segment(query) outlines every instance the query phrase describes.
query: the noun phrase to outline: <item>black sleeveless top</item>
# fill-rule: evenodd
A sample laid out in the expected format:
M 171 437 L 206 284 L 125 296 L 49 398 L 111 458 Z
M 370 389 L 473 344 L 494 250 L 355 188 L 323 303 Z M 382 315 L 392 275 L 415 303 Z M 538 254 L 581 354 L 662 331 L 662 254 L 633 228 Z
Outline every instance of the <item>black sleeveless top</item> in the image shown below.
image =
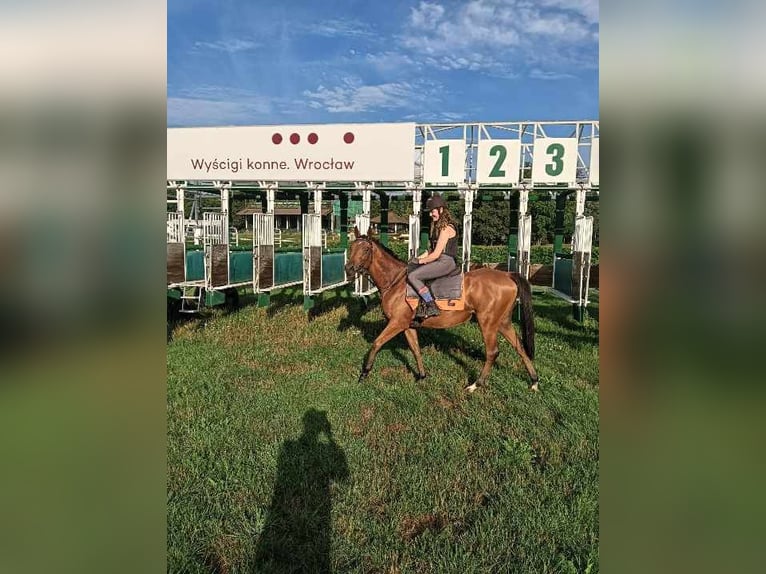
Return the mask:
M 456 232 L 455 237 L 449 239 L 444 249 L 443 254 L 448 255 L 457 261 L 457 230 L 454 226 L 450 225 Z M 438 242 L 439 232 L 435 227 L 433 233 L 430 237 L 430 246 L 429 251 L 434 251 L 437 243 Z

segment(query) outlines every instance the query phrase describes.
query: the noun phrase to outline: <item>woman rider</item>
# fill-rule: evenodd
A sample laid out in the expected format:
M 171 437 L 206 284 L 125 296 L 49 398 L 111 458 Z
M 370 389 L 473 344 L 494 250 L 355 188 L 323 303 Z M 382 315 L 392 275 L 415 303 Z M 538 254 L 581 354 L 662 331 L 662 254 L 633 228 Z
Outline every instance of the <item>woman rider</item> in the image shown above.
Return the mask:
M 408 273 L 408 281 L 422 299 L 423 305 L 418 307 L 416 317 L 424 319 L 441 314 L 429 289 L 423 281 L 432 280 L 447 275 L 456 269 L 457 245 L 457 224 L 447 208 L 446 201 L 440 196 L 433 196 L 428 200 L 427 205 L 432 220 L 430 232 L 430 249 L 411 262 L 418 265 Z

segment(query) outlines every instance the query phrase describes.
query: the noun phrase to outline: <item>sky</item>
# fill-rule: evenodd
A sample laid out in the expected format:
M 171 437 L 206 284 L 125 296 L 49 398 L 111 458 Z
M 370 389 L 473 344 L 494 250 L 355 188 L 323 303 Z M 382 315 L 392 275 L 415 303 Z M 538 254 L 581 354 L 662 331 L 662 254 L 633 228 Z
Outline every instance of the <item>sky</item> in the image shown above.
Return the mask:
M 598 119 L 598 0 L 492 0 L 444 1 L 400 0 L 168 0 L 168 123 L 169 127 L 371 122 L 451 123 Z

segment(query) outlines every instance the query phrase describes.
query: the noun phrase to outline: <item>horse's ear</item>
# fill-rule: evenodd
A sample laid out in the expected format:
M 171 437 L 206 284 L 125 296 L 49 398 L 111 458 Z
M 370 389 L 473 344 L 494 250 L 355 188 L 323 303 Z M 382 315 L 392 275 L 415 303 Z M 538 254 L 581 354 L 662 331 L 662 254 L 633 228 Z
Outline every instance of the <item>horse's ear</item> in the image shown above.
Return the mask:
M 361 235 L 357 225 L 355 225 L 353 231 L 355 238 L 355 239 L 359 237 Z

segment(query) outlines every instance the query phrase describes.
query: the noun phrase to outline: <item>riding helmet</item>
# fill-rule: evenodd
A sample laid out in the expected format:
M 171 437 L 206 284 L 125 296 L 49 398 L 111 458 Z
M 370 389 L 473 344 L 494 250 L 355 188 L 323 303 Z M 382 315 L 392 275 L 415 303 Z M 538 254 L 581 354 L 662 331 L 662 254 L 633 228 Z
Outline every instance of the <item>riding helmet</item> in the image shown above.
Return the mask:
M 438 195 L 435 195 L 429 199 L 427 203 L 427 210 L 430 211 L 433 209 L 436 209 L 440 207 L 445 208 L 447 207 L 446 203 L 442 197 Z

